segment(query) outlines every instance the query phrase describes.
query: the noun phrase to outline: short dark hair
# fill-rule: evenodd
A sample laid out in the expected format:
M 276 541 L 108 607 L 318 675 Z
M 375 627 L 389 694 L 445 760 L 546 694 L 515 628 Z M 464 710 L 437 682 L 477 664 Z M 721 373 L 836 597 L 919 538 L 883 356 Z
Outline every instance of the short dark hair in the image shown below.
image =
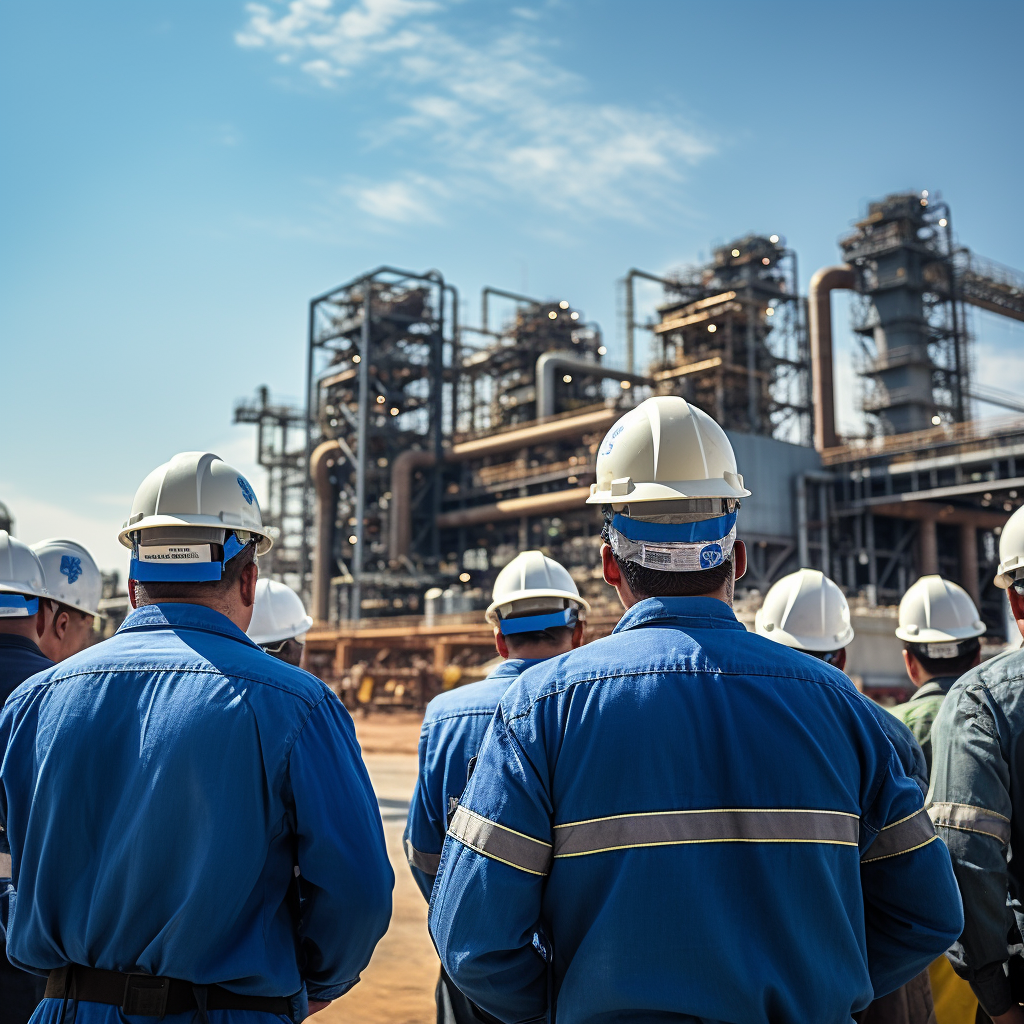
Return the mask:
M 555 647 L 560 647 L 571 641 L 575 627 L 565 626 L 556 626 L 542 631 L 535 631 L 506 635 L 505 639 L 510 655 L 516 656 L 516 652 L 524 649 L 529 646 L 540 645 Z
M 700 596 L 715 593 L 724 585 L 732 587 L 733 557 L 727 559 L 713 568 L 694 571 L 667 571 L 654 569 L 615 557 L 620 573 L 637 599 L 644 599 L 652 597 Z
M 958 643 L 959 654 L 952 658 L 931 658 L 924 653 L 926 645 L 907 641 L 903 643 L 904 649 L 914 656 L 929 674 L 935 676 L 960 676 L 974 666 L 974 662 L 980 651 L 980 641 L 977 637 Z
M 177 582 L 131 581 L 135 588 L 135 602 L 138 607 L 158 602 L 165 599 L 190 600 L 201 602 L 211 600 L 233 588 L 238 581 L 244 569 L 256 561 L 256 542 L 250 540 L 240 552 L 224 564 L 223 574 L 220 580 L 199 583 Z
M 77 614 L 80 618 L 93 617 L 92 613 L 74 607 L 55 600 L 51 600 L 51 608 L 55 620 L 61 613 L 67 613 L 71 617 L 72 613 Z

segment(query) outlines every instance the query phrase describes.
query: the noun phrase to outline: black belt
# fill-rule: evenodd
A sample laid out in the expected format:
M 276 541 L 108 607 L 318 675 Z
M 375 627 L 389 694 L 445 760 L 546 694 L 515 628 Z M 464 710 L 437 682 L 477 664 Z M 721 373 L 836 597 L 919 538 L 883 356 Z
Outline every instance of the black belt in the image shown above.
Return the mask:
M 201 1009 L 197 997 L 205 993 L 205 1010 L 229 1009 L 257 1011 L 290 1016 L 290 1000 L 285 997 L 263 997 L 238 994 L 217 985 L 198 986 L 183 980 L 138 973 L 124 973 L 72 964 L 50 972 L 44 997 L 62 999 L 66 996 L 71 999 L 121 1006 L 123 1013 L 158 1017 Z

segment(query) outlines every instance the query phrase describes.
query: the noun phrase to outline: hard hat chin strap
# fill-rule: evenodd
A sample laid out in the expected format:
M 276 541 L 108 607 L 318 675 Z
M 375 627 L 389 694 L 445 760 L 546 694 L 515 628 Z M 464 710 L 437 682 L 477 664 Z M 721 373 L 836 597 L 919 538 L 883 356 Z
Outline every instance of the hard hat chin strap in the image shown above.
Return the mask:
M 139 582 L 214 582 L 222 579 L 225 564 L 245 549 L 246 545 L 239 541 L 235 533 L 231 531 L 224 540 L 222 560 L 211 559 L 210 544 L 194 545 L 182 543 L 143 546 L 136 541 L 133 547 L 133 554 L 130 565 L 130 578 Z

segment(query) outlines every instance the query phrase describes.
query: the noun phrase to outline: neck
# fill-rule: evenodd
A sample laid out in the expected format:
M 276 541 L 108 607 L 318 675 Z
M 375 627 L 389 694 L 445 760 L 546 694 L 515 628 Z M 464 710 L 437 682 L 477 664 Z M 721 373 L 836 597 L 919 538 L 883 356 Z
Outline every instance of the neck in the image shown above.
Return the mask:
M 38 644 L 39 637 L 36 626 L 38 616 L 32 616 L 27 618 L 7 619 L 0 619 L 0 634 L 16 635 L 25 637 Z

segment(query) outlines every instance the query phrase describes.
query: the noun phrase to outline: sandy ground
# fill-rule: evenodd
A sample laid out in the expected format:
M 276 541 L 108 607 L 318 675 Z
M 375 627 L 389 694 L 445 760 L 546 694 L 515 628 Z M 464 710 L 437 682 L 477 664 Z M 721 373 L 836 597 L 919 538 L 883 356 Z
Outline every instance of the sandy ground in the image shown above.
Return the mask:
M 416 750 L 421 717 L 411 713 L 374 713 L 365 718 L 356 717 L 356 726 L 366 763 L 380 804 L 389 855 L 396 877 L 393 914 L 389 930 L 376 949 L 359 985 L 314 1018 L 318 1024 L 428 1024 L 435 1020 L 434 992 L 439 962 L 426 930 L 426 902 L 414 883 L 402 850 L 402 837 L 417 770 Z

